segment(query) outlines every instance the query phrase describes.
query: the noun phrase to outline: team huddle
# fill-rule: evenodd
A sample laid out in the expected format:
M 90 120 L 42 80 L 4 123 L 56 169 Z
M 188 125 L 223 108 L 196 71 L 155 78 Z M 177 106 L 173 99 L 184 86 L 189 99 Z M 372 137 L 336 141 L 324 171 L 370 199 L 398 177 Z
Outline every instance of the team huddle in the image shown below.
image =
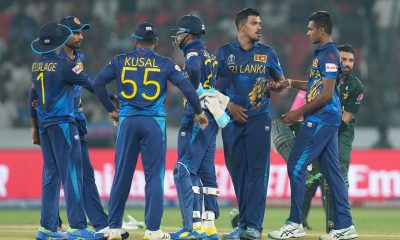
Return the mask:
M 343 50 L 337 48 L 331 37 L 333 22 L 329 13 L 321 11 L 313 13 L 309 18 L 307 35 L 312 43 L 317 45 L 308 81 L 285 79 L 276 51 L 270 46 L 261 44 L 261 21 L 258 10 L 245 8 L 237 13 L 235 21 L 238 33 L 234 40 L 223 45 L 214 52 L 208 49 L 202 38 L 206 31 L 203 21 L 195 15 L 184 15 L 177 21 L 172 38 L 173 46 L 186 57 L 183 70 L 169 58 L 153 51 L 159 41 L 157 31 L 151 23 L 145 22 L 138 24 L 133 34 L 135 48 L 130 52 L 116 56 L 100 70 L 92 82 L 84 69 L 85 55 L 79 51 L 84 32 L 90 28 L 90 24 L 82 24 L 77 17 L 70 16 L 63 18 L 59 23 L 51 22 L 41 26 L 38 37 L 31 45 L 33 51 L 39 55 L 32 66 L 32 87 L 29 98 L 33 143 L 41 146 L 44 161 L 42 183 L 41 218 L 36 239 L 126 239 L 130 234 L 122 228 L 123 216 L 139 154 L 141 154 L 145 177 L 145 234 L 142 240 L 183 239 L 229 240 L 261 239 L 268 187 L 272 126 L 270 100 L 270 94 L 290 87 L 306 91 L 304 105 L 283 115 L 283 125 L 300 124 L 294 143 L 286 160 L 291 187 L 291 214 L 279 230 L 268 233 L 268 237 L 274 239 L 298 238 L 307 235 L 303 226 L 302 207 L 306 186 L 307 168 L 313 161 L 319 163 L 319 169 L 330 192 L 329 229 L 320 239 L 352 239 L 357 237 L 350 212 L 346 183 L 351 147 L 354 135 L 354 118 L 362 99 L 362 86 L 358 79 L 349 84 L 348 79 L 356 79 L 350 74 L 351 68 L 344 61 L 354 61 L 353 51 L 350 46 Z M 115 172 L 110 194 L 108 215 L 104 212 L 94 178 L 94 171 L 88 155 L 86 119 L 81 105 L 81 86 L 94 93 L 118 128 L 115 147 Z M 168 80 L 185 95 L 183 115 L 178 135 L 178 158 L 173 171 L 182 220 L 182 228 L 175 232 L 166 233 L 160 229 L 164 206 L 164 181 L 166 158 L 166 115 L 165 104 Z M 221 127 L 225 162 L 233 183 L 239 211 L 237 226 L 230 232 L 220 236 L 214 223 L 219 216 L 218 198 L 219 193 L 214 162 L 217 134 Z M 66 232 L 60 230 L 59 204 L 60 184 L 64 187 L 67 215 L 70 227 Z M 342 132 L 347 132 L 347 160 L 342 165 L 339 142 Z M 116 84 L 117 94 L 110 93 L 105 86 L 112 82 Z M 93 228 L 88 227 L 86 217 L 93 223 Z M 347 94 L 346 102 L 342 102 L 341 94 Z M 304 121 L 298 121 L 304 115 Z

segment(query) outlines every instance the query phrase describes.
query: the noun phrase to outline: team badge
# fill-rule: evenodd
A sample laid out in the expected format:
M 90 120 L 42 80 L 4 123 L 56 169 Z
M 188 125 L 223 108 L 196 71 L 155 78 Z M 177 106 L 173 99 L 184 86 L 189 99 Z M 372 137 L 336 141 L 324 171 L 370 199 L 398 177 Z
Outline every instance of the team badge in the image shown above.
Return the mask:
M 259 62 L 261 62 L 266 63 L 267 61 L 267 55 L 255 54 L 254 55 L 254 61 Z
M 73 69 L 71 70 L 73 71 L 77 74 L 80 74 L 84 69 L 83 63 L 77 63 Z
M 80 25 L 81 23 L 78 18 L 75 17 L 73 20 L 76 24 Z
M 314 59 L 312 65 L 312 67 L 316 68 L 317 66 L 318 68 L 318 59 Z

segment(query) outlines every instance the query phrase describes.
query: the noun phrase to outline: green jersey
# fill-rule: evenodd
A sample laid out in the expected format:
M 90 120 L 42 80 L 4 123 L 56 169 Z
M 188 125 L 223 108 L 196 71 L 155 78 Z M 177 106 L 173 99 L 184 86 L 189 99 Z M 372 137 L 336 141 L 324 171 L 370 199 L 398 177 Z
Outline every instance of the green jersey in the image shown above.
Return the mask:
M 340 97 L 340 102 L 343 110 L 348 112 L 353 113 L 353 118 L 350 122 L 349 125 L 354 125 L 355 120 L 355 116 L 357 113 L 363 99 L 364 87 L 362 83 L 355 75 L 351 74 L 345 79 L 340 81 L 339 87 Z

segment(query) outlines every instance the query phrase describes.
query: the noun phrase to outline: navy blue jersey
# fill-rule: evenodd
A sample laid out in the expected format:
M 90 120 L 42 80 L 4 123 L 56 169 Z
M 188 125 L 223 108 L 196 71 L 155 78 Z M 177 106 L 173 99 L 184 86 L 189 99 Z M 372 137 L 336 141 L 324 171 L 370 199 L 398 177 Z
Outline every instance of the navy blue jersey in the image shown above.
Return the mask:
M 191 82 L 195 89 L 199 89 L 200 85 L 205 89 L 215 88 L 216 82 L 217 63 L 215 55 L 207 48 L 202 40 L 194 40 L 184 46 L 183 51 L 185 58 L 185 65 L 184 70 L 186 78 Z M 190 104 L 186 104 L 184 112 L 183 122 L 191 122 L 194 117 L 194 113 L 192 108 Z M 206 110 L 209 121 L 213 122 L 215 121 L 211 114 Z
M 270 93 L 266 88 L 267 83 L 270 79 L 277 80 L 283 75 L 277 55 L 274 49 L 270 46 L 259 43 L 254 43 L 251 49 L 246 51 L 241 48 L 237 39 L 221 46 L 216 52 L 218 64 L 218 76 L 217 89 L 228 95 L 231 101 L 247 109 L 246 114 L 249 117 L 264 113 L 269 112 Z
M 81 95 L 81 86 L 79 85 L 74 85 L 73 89 L 74 101 L 74 111 L 76 116 L 74 116 L 78 119 L 82 120 L 84 117 L 82 112 Z M 84 65 L 85 55 L 81 52 L 77 50 L 73 50 L 74 55 L 75 57 L 74 59 L 70 59 L 69 56 L 65 53 L 64 49 L 60 51 L 60 56 L 69 59 L 75 63 L 75 64 L 80 66 L 83 70 L 84 69 Z
M 335 43 L 331 42 L 315 49 L 315 57 L 313 60 L 309 76 L 309 79 L 306 92 L 306 104 L 312 101 L 322 92 L 323 88 L 322 78 L 333 79 L 332 81 L 337 81 L 332 100 L 320 108 L 311 113 L 305 115 L 305 121 L 312 121 L 329 125 L 339 126 L 341 119 L 341 111 L 338 86 L 340 82 L 339 76 L 342 72 L 339 53 Z
M 32 65 L 32 77 L 33 89 L 35 90 L 38 97 L 39 104 L 37 110 L 39 127 L 44 128 L 51 125 L 66 122 L 73 122 L 75 117 L 74 112 L 74 98 L 73 85 L 80 85 L 88 87 L 91 87 L 91 83 L 87 75 L 83 70 L 80 65 L 75 63 L 52 52 L 50 53 L 39 56 Z
M 119 55 L 113 58 L 108 65 L 103 68 L 96 77 L 94 81 L 96 92 L 98 91 L 97 87 L 101 85 L 105 85 L 115 79 L 117 80 L 116 83 L 120 108 L 119 115 L 121 117 L 141 115 L 152 116 L 160 116 L 162 117 L 166 115 L 164 104 L 167 90 L 167 80 L 170 80 L 174 85 L 178 85 L 181 81 L 185 81 L 185 76 L 178 66 L 169 58 L 162 56 L 147 48 L 137 48 L 132 52 Z M 110 113 L 113 109 L 111 102 L 104 97 L 98 97 L 105 106 Z

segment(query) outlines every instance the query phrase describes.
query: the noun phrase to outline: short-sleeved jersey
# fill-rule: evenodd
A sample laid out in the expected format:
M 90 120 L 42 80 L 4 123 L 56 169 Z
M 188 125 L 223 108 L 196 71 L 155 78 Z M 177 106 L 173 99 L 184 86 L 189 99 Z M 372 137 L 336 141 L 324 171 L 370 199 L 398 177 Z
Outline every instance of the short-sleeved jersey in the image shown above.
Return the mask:
M 229 96 L 231 101 L 242 106 L 247 109 L 246 113 L 249 118 L 270 111 L 270 94 L 266 87 L 269 80 L 277 80 L 283 75 L 277 55 L 274 49 L 270 46 L 259 43 L 253 44 L 252 48 L 247 51 L 241 48 L 237 39 L 226 44 L 221 46 L 216 52 L 218 64 L 218 81 L 231 81 L 229 85 L 224 89 L 219 89 Z
M 354 74 L 350 74 L 347 78 L 343 79 L 341 79 L 339 87 L 340 98 L 340 102 L 343 110 L 348 112 L 353 113 L 353 118 L 350 122 L 349 124 L 354 124 L 355 120 L 355 114 L 357 114 L 363 99 L 364 87 L 362 83 Z
M 331 101 L 327 103 L 322 107 L 316 110 L 311 113 L 305 114 L 305 121 L 312 121 L 328 125 L 339 126 L 341 119 L 341 110 L 339 96 L 339 92 L 337 87 L 339 84 L 341 71 L 341 67 L 339 53 L 336 48 L 336 44 L 332 42 L 329 42 L 315 49 L 315 56 L 313 60 L 309 75 L 309 79 L 306 92 L 306 103 L 313 101 L 323 90 L 322 78 L 330 79 L 335 82 L 334 94 Z
M 175 85 L 185 80 L 185 76 L 179 67 L 169 58 L 162 56 L 147 48 L 137 48 L 132 52 L 119 55 L 113 58 L 108 65 L 101 70 L 96 78 L 101 78 L 104 82 L 108 83 L 115 79 L 119 102 L 120 107 L 119 116 L 122 117 L 139 115 L 154 116 L 166 116 L 165 106 L 164 105 L 167 89 L 167 79 Z
M 74 101 L 74 107 L 75 117 L 78 119 L 83 120 L 84 116 L 82 112 L 81 95 L 81 86 L 77 85 L 74 85 L 73 89 Z M 66 58 L 67 58 L 72 61 L 77 65 L 84 69 L 84 65 L 85 55 L 81 52 L 78 50 L 73 50 L 74 55 L 75 57 L 73 60 L 68 58 L 70 57 L 62 50 L 60 52 L 60 56 Z
M 91 86 L 91 83 L 86 73 L 75 63 L 52 52 L 50 53 L 39 56 L 32 65 L 32 76 L 31 81 L 38 97 L 38 102 L 39 102 L 37 110 L 39 127 L 45 128 L 51 125 L 66 122 L 73 122 L 75 117 L 74 112 L 74 108 L 73 85 Z
M 184 46 L 183 51 L 185 58 L 185 65 L 184 69 L 185 77 L 191 81 L 191 80 L 187 71 L 188 66 L 193 59 L 197 59 L 200 63 L 200 80 L 199 84 L 205 89 L 215 88 L 216 80 L 217 63 L 216 58 L 212 51 L 208 49 L 205 44 L 202 40 L 195 40 Z M 190 104 L 187 103 L 185 106 L 182 122 L 191 122 L 194 118 L 194 112 Z M 210 123 L 215 121 L 211 114 L 206 110 Z M 199 86 L 194 86 L 195 90 L 199 88 Z

